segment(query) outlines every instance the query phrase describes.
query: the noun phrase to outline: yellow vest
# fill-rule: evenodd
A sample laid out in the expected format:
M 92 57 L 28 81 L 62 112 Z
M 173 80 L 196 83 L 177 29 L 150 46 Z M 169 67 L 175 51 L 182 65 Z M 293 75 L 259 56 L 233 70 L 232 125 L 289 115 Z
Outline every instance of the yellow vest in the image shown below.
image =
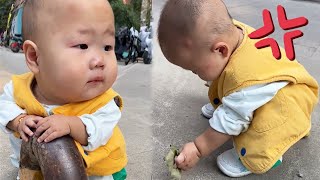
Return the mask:
M 118 126 L 116 126 L 111 137 L 106 145 L 102 146 L 95 150 L 91 152 L 85 152 L 81 145 L 75 141 L 79 151 L 83 157 L 86 167 L 87 172 L 89 176 L 95 175 L 96 176 L 100 176 L 111 175 L 119 171 L 125 167 L 127 163 L 126 147 L 124 138 Z M 21 75 L 16 75 L 12 77 L 14 92 L 14 98 L 17 105 L 26 110 L 27 114 L 32 115 L 42 116 L 43 117 L 48 116 L 45 109 L 42 106 L 35 98 L 31 90 L 32 82 L 33 84 L 34 77 L 32 73 L 28 73 Z M 53 114 L 59 114 L 69 116 L 80 116 L 84 114 L 92 114 L 97 110 L 102 107 L 115 98 L 119 100 L 120 104 L 120 109 L 122 109 L 122 99 L 116 92 L 110 89 L 103 94 L 93 99 L 84 102 L 74 103 L 63 105 L 52 110 Z
M 279 91 L 273 99 L 255 111 L 252 121 L 247 131 L 242 133 L 234 138 L 235 147 L 240 158 L 245 167 L 254 173 L 263 173 L 269 170 L 282 155 L 294 144 L 308 133 L 311 127 L 311 115 L 314 107 L 318 100 L 318 85 L 315 79 L 296 60 L 292 61 L 286 58 L 284 50 L 281 47 L 282 59 L 276 60 L 272 55 L 271 48 L 256 49 L 255 44 L 258 40 L 251 40 L 248 36 L 254 29 L 235 20 L 234 24 L 242 29 L 245 33 L 243 41 L 231 57 L 220 77 L 211 84 L 208 94 L 212 104 L 216 109 L 221 103 L 221 99 L 236 91 L 250 86 L 278 81 L 288 81 L 290 83 Z

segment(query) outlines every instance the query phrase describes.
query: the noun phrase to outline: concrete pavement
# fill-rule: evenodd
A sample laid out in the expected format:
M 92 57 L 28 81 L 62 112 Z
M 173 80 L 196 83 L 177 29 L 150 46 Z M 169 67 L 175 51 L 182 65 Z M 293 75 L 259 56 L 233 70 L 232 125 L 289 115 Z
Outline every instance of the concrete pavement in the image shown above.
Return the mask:
M 160 50 L 155 35 L 154 57 L 152 65 L 137 64 L 132 66 L 120 66 L 118 79 L 114 87 L 122 96 L 124 100 L 124 110 L 120 125 L 126 139 L 129 162 L 127 168 L 129 180 L 170 180 L 163 158 L 168 151 L 170 144 L 181 146 L 185 143 L 191 141 L 199 134 L 208 127 L 208 120 L 200 116 L 200 109 L 207 101 L 207 89 L 204 85 L 204 82 L 192 73 L 168 63 L 163 56 Z M 231 14 L 237 19 L 258 28 L 262 25 L 262 9 L 267 8 L 275 14 L 277 5 L 281 4 L 286 8 L 289 18 L 303 15 L 307 17 L 310 23 L 307 27 L 301 28 L 305 34 L 302 38 L 295 40 L 297 57 L 319 82 L 319 73 L 320 63 L 317 58 L 320 54 L 320 38 L 318 34 L 320 25 L 318 13 L 320 9 L 320 4 L 299 1 L 277 0 L 264 1 L 260 0 L 244 0 L 238 1 L 224 0 L 230 9 Z M 319 120 L 320 116 L 320 108 L 318 104 L 313 117 L 313 125 L 310 137 L 299 142 L 284 155 L 284 161 L 281 166 L 263 175 L 251 175 L 241 179 L 260 179 L 264 180 L 275 179 L 290 180 L 301 179 L 297 174 L 303 174 L 303 179 L 312 180 L 319 179 L 320 158 L 319 154 L 320 144 L 319 134 L 320 126 Z M 207 158 L 201 160 L 197 167 L 187 172 L 183 172 L 183 179 L 193 180 L 222 179 L 230 179 L 222 174 L 218 169 L 215 162 L 218 155 L 232 146 L 230 141 Z M 0 160 L 0 180 L 14 179 L 17 171 L 10 166 L 9 159 L 10 150 L 6 136 L 0 133 L 0 147 L 1 151 Z M 161 0 L 153 0 L 153 16 L 156 23 L 158 20 L 160 11 L 165 1 Z M 272 36 L 281 41 L 282 31 L 277 31 Z M 14 71 L 5 69 L 6 74 L 10 74 Z M 3 65 L 7 68 L 7 64 L 0 64 L 0 69 Z
M 207 89 L 203 84 L 205 83 L 195 76 L 192 72 L 188 72 L 167 62 L 160 51 L 159 46 L 155 45 L 155 50 L 154 67 L 152 73 L 152 88 L 153 112 L 152 119 L 154 123 L 152 127 L 154 145 L 152 171 L 152 179 L 168 179 L 167 169 L 164 164 L 162 158 L 168 151 L 170 144 L 181 146 L 185 143 L 191 141 L 204 130 L 208 127 L 208 120 L 204 118 L 200 115 L 200 108 L 208 102 L 207 97 Z M 300 16 L 306 16 L 309 20 L 309 25 L 300 29 L 304 32 L 304 36 L 295 40 L 296 57 L 317 80 L 319 83 L 320 77 L 320 62 L 318 58 L 320 54 L 320 38 L 318 34 L 320 26 L 319 16 L 320 4 L 300 1 L 278 0 L 263 1 L 261 0 L 243 0 L 239 1 L 229 0 L 224 0 L 232 16 L 237 19 L 257 28 L 263 26 L 262 14 L 262 10 L 266 8 L 272 12 L 274 21 L 277 21 L 276 14 L 276 8 L 279 3 L 285 7 L 288 14 L 288 18 L 294 18 Z M 253 180 L 258 179 L 264 180 L 275 179 L 290 180 L 295 179 L 307 179 L 314 180 L 319 179 L 320 175 L 319 171 L 320 161 L 319 149 L 320 145 L 319 135 L 320 129 L 319 125 L 320 111 L 319 103 L 314 112 L 311 134 L 310 137 L 302 140 L 294 146 L 284 155 L 284 159 L 282 165 L 262 175 L 251 175 L 240 179 L 249 179 Z M 183 173 L 183 179 L 207 180 L 208 179 L 230 179 L 221 173 L 218 169 L 216 163 L 217 156 L 233 146 L 230 141 L 223 146 L 207 158 L 201 160 L 198 166 L 190 171 Z M 159 0 L 153 2 L 153 10 L 155 22 L 158 20 L 160 11 L 165 2 Z M 276 27 L 276 31 L 271 36 L 277 39 L 282 44 L 283 31 Z M 301 178 L 296 174 L 304 176 Z

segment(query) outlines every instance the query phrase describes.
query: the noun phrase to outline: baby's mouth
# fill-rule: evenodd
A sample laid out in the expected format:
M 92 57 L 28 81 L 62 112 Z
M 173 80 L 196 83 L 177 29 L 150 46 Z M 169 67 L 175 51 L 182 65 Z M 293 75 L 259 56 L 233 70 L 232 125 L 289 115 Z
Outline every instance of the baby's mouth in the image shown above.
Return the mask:
M 96 76 L 98 77 L 92 78 L 92 79 L 88 81 L 88 83 L 99 82 L 103 82 L 104 81 L 104 77 L 100 76 Z

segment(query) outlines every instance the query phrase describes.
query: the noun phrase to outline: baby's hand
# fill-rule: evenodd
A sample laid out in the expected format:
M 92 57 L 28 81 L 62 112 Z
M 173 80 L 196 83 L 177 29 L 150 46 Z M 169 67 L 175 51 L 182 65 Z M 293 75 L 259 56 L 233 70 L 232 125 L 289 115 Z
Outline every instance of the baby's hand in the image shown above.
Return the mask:
M 68 118 L 67 116 L 59 115 L 54 115 L 43 118 L 41 121 L 38 122 L 36 126 L 36 130 L 35 135 L 41 137 L 38 137 L 38 141 L 39 143 L 43 141 L 45 142 L 49 142 L 57 138 L 70 134 L 70 127 L 68 122 Z
M 36 128 L 36 124 L 43 118 L 39 116 L 29 115 L 27 115 L 19 119 L 19 122 L 20 120 L 18 127 L 18 131 L 22 139 L 27 142 L 28 141 L 28 137 L 26 136 L 32 136 L 34 134 L 31 130 L 31 128 Z
M 177 167 L 183 170 L 188 170 L 195 166 L 199 160 L 201 155 L 199 151 L 193 141 L 189 143 L 185 144 L 180 153 L 175 159 L 175 163 L 177 164 Z

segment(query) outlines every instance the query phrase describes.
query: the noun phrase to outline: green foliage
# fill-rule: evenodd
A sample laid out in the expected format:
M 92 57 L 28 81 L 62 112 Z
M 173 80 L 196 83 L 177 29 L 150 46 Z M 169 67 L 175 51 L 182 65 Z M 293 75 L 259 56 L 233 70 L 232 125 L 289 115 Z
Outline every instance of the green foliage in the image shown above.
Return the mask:
M 109 0 L 110 3 L 113 9 L 115 17 L 115 21 L 116 27 L 117 28 L 124 26 L 130 27 L 132 26 L 136 28 L 136 29 L 140 29 L 140 25 L 141 21 L 140 17 L 141 13 L 141 6 L 142 0 L 131 0 L 131 3 L 128 5 L 123 4 L 122 0 Z M 15 1 L 13 0 L 0 0 L 0 30 L 5 30 L 7 23 L 8 16 L 11 6 L 11 4 Z M 150 11 L 149 14 L 151 14 Z
M 147 11 L 146 20 L 146 25 L 149 26 L 150 26 L 150 25 L 152 18 L 152 0 L 148 0 L 149 2 L 149 6 Z
M 11 8 L 11 6 L 14 1 L 15 0 L 0 0 L 0 31 L 5 30 L 7 25 L 8 16 Z
M 127 5 L 123 4 L 122 0 L 109 0 L 110 3 L 113 9 L 115 17 L 115 20 L 116 28 L 119 28 L 125 26 L 130 27 L 132 26 L 136 28 L 136 29 L 140 29 L 140 22 L 141 6 L 142 0 L 132 0 L 132 2 L 131 3 Z

